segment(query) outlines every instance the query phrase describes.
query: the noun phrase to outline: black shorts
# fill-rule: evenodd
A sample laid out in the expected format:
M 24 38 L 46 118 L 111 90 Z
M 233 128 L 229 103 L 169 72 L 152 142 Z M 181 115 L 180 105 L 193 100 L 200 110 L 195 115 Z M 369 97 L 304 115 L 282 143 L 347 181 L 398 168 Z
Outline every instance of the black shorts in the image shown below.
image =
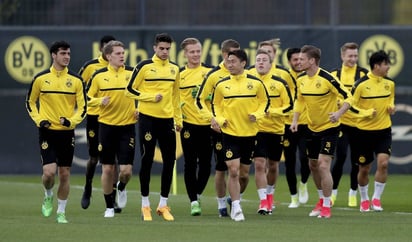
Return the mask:
M 263 132 L 259 132 L 256 137 L 256 145 L 254 151 L 253 158 L 258 157 L 262 157 L 267 158 L 274 161 L 280 161 L 283 149 L 283 135 L 276 134 Z
M 135 125 L 133 124 L 122 126 L 107 125 L 100 122 L 99 131 L 99 139 L 100 163 L 112 165 L 117 161 L 119 165 L 133 165 L 134 159 L 136 142 L 135 137 L 136 136 Z
M 335 151 L 336 149 L 338 138 L 340 130 L 339 127 L 333 127 L 335 128 L 330 128 L 320 132 L 316 132 L 310 131 L 306 141 L 307 141 L 308 158 L 317 160 L 319 156 L 319 154 L 334 156 Z
M 98 115 L 87 115 L 86 122 L 86 128 L 87 136 L 88 148 L 89 156 L 92 157 L 98 157 L 99 153 L 98 148 L 99 140 L 98 138 L 99 130 Z
M 361 165 L 366 165 L 372 163 L 374 160 L 374 155 L 381 153 L 385 153 L 391 156 L 392 133 L 390 128 L 385 129 L 369 131 L 371 130 L 356 130 L 354 136 L 356 137 L 353 141 L 353 146 L 351 151 L 356 159 L 355 160 L 356 164 Z
M 227 134 L 223 134 L 223 149 L 225 153 L 225 161 L 236 159 L 240 158 L 240 163 L 247 165 L 250 165 L 252 162 L 253 153 L 256 142 L 256 136 L 246 137 L 242 137 L 232 136 Z
M 212 141 L 215 163 L 215 170 L 220 171 L 226 171 L 229 169 L 228 168 L 225 162 L 225 154 L 223 149 L 222 134 L 214 131 L 212 129 L 211 134 Z
M 71 167 L 73 161 L 75 141 L 74 130 L 57 130 L 43 129 L 39 129 L 39 144 L 42 162 L 43 165 L 55 163 L 60 167 Z

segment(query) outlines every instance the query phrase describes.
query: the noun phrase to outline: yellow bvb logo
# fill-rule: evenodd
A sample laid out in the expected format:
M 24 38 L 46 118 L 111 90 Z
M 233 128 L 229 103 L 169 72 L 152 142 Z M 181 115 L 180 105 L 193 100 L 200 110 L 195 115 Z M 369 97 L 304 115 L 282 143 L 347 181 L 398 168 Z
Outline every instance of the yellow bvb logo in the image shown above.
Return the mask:
M 404 63 L 404 52 L 400 44 L 393 38 L 389 36 L 385 35 L 373 35 L 368 38 L 361 43 L 359 50 L 359 65 L 369 69 L 369 59 L 372 54 L 377 51 L 382 50 L 386 52 L 389 56 L 391 63 L 391 67 L 389 70 L 388 76 L 391 78 L 395 78 L 401 71 L 403 67 Z
M 221 142 L 217 142 L 215 145 L 216 150 L 222 150 L 222 146 L 223 147 Z
M 102 144 L 99 144 L 98 147 L 98 151 L 100 151 L 100 153 L 103 149 L 103 148 Z
M 91 129 L 88 133 L 89 137 L 93 138 L 94 136 L 95 138 L 95 132 L 92 130 Z
M 43 142 L 41 146 L 42 149 L 45 150 L 48 148 L 48 143 L 47 142 Z
M 226 153 L 226 158 L 230 158 L 229 159 L 233 157 L 233 152 L 231 150 L 227 150 Z
M 147 133 L 146 133 L 144 137 L 146 141 L 148 141 L 152 140 L 152 136 L 149 132 Z
M 364 156 L 360 156 L 359 159 L 359 163 L 365 163 L 366 162 L 366 158 Z
M 191 138 L 190 137 L 190 132 L 186 130 L 184 133 L 184 135 L 183 135 L 185 139 Z
M 48 47 L 44 43 L 44 42 L 37 38 L 32 36 L 22 36 L 12 41 L 8 46 L 5 53 L 4 60 L 7 71 L 12 78 L 21 83 L 30 83 L 34 75 L 43 70 L 49 68 L 51 60 Z

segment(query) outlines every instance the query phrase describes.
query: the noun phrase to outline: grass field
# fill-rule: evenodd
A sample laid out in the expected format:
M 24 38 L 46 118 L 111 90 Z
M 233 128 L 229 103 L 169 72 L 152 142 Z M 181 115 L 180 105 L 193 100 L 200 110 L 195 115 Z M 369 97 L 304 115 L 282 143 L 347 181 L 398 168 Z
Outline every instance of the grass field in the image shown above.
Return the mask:
M 71 191 L 66 212 L 69 224 L 62 225 L 55 222 L 56 199 L 54 213 L 50 218 L 43 218 L 40 209 L 43 196 L 40 176 L 15 176 L 1 175 L 0 180 L 1 206 L 0 223 L 0 241 L 100 241 L 257 241 L 412 241 L 412 195 L 411 191 L 412 177 L 404 175 L 391 175 L 384 192 L 382 203 L 385 210 L 381 212 L 360 213 L 358 208 L 347 208 L 348 176 L 343 177 L 337 201 L 333 209 L 333 216 L 329 219 L 310 218 L 308 214 L 317 200 L 313 182 L 309 182 L 310 196 L 309 203 L 296 209 L 288 209 L 289 196 L 284 175 L 280 177 L 275 196 L 277 206 L 272 215 L 263 216 L 256 213 L 258 202 L 253 176 L 243 198 L 242 205 L 246 220 L 242 222 L 235 222 L 227 218 L 218 218 L 217 213 L 217 203 L 214 195 L 213 180 L 211 179 L 202 198 L 202 215 L 197 217 L 190 216 L 189 202 L 186 194 L 182 176 L 178 176 L 178 194 L 169 196 L 169 204 L 175 217 L 175 222 L 167 222 L 153 213 L 153 222 L 145 222 L 141 221 L 139 184 L 137 176 L 133 177 L 128 186 L 128 204 L 121 214 L 116 214 L 115 218 L 109 219 L 102 218 L 105 207 L 98 174 L 95 179 L 92 204 L 86 211 L 79 206 L 82 192 L 83 176 L 71 176 Z M 159 177 L 154 176 L 152 180 L 150 197 L 153 211 L 156 207 L 159 199 Z

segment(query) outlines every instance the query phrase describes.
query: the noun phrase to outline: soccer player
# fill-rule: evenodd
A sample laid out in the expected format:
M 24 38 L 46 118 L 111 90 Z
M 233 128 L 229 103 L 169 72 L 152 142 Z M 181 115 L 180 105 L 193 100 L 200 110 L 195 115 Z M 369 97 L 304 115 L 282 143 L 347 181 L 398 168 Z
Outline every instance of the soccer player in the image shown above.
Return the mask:
M 139 122 L 139 135 L 141 158 L 141 168 L 139 174 L 142 199 L 142 216 L 144 221 L 151 221 L 152 219 L 149 197 L 149 190 L 151 171 L 157 141 L 161 151 L 163 163 L 163 169 L 161 175 L 161 185 L 160 200 L 156 212 L 160 215 L 167 221 L 175 220 L 167 203 L 173 176 L 173 171 L 176 158 L 176 135 L 175 131 L 180 131 L 182 127 L 182 115 L 180 107 L 180 75 L 179 68 L 176 64 L 169 61 L 169 56 L 171 45 L 174 39 L 167 33 L 156 34 L 153 49 L 155 53 L 151 59 L 141 61 L 135 68 L 127 88 L 127 96 L 131 97 L 138 100 Z
M 70 62 L 70 45 L 64 41 L 57 41 L 52 44 L 50 48 L 50 53 L 53 61 L 50 69 L 41 72 L 34 76 L 26 98 L 26 107 L 29 114 L 39 129 L 39 145 L 43 170 L 42 181 L 45 191 L 45 195 L 42 207 L 42 212 L 43 216 L 47 217 L 51 216 L 53 208 L 53 189 L 55 182 L 56 171 L 58 172 L 59 184 L 57 194 L 58 205 L 57 212 L 57 223 L 68 223 L 65 214 L 65 210 L 70 189 L 70 172 L 74 154 L 74 128 L 86 117 L 86 102 L 84 84 L 81 78 L 75 73 L 69 70 L 68 66 Z
M 284 80 L 277 76 L 273 75 L 270 71 L 273 61 L 270 55 L 263 49 L 257 49 L 255 68 L 258 74 L 256 77 L 263 81 L 270 99 L 270 106 L 268 112 L 264 117 L 257 121 L 259 131 L 256 137 L 256 145 L 253 154 L 253 159 L 255 167 L 255 180 L 260 203 L 258 213 L 263 215 L 272 213 L 273 198 L 273 194 L 267 194 L 267 187 L 274 187 L 279 173 L 279 163 L 283 149 L 284 117 L 289 114 L 293 109 L 293 100 L 287 84 Z
M 92 184 L 95 171 L 98 162 L 99 150 L 98 152 L 99 128 L 98 120 L 99 110 L 99 106 L 92 107 L 88 105 L 87 111 L 86 124 L 86 128 L 88 145 L 89 159 L 87 163 L 85 177 L 86 179 L 83 194 L 81 200 L 81 205 L 83 209 L 87 209 L 89 206 L 92 193 Z M 79 72 L 84 81 L 86 86 L 88 85 L 93 74 L 98 70 L 102 68 L 107 67 L 108 63 L 105 56 L 101 54 L 98 58 L 92 59 L 86 62 L 81 68 Z M 105 44 L 112 40 L 116 40 L 113 36 L 109 35 L 104 35 L 100 40 L 100 51 L 102 51 Z M 115 212 L 121 212 L 121 208 L 118 208 L 116 202 L 115 203 L 116 191 L 117 175 L 115 175 L 113 183 L 113 201 L 115 204 Z
M 125 188 L 131 177 L 135 151 L 135 126 L 137 115 L 135 100 L 126 97 L 125 90 L 132 74 L 133 68 L 125 65 L 124 44 L 119 41 L 114 40 L 107 43 L 103 48 L 103 54 L 109 62 L 108 66 L 97 71 L 89 82 L 87 94 L 89 101 L 88 106 L 99 106 L 100 109 L 98 118 L 99 126 L 99 141 L 100 161 L 102 168 L 101 182 L 106 206 L 104 217 L 109 218 L 114 217 L 114 206 L 112 194 L 113 190 L 113 182 L 116 171 L 116 159 L 119 166 L 119 172 L 117 186 L 117 205 L 121 208 L 126 207 L 127 197 L 127 192 Z
M 331 161 L 335 151 L 339 132 L 339 119 L 349 108 L 352 102 L 352 97 L 349 91 L 337 80 L 329 73 L 319 67 L 321 52 L 316 46 L 306 45 L 301 48 L 301 52 L 299 56 L 299 64 L 301 68 L 306 73 L 298 77 L 298 84 L 299 86 L 295 103 L 293 121 L 290 127 L 292 132 L 296 132 L 298 128 L 298 122 L 300 114 L 306 108 L 307 110 L 309 134 L 307 140 L 307 147 L 310 167 L 315 184 L 318 190 L 319 197 L 319 201 L 314 209 L 310 212 L 309 216 L 317 216 L 321 218 L 330 218 L 332 214 L 331 211 L 331 195 L 333 182 L 330 170 Z M 340 108 L 336 106 L 339 96 L 342 96 L 343 102 Z
M 258 49 L 263 49 L 267 51 L 271 57 L 273 61 L 272 62 L 272 66 L 270 72 L 275 75 L 285 80 L 293 97 L 295 96 L 296 90 L 296 81 L 290 73 L 286 68 L 282 66 L 277 64 L 275 60 L 276 56 L 277 50 L 280 44 L 280 39 L 276 38 L 259 42 Z M 286 131 L 284 134 L 284 150 L 285 160 L 296 159 L 296 150 L 290 150 L 289 145 L 291 143 L 289 135 L 291 132 Z M 268 185 L 267 189 L 267 193 L 270 199 L 270 200 L 274 200 L 273 195 L 275 192 L 275 183 L 272 187 Z M 285 126 L 285 130 L 289 128 L 289 125 L 292 121 L 293 114 L 285 117 L 284 120 Z M 257 72 L 255 66 L 248 67 L 249 73 L 253 75 L 257 75 Z M 306 186 L 303 187 L 306 188 Z
M 291 208 L 297 208 L 301 204 L 307 203 L 309 196 L 307 186 L 307 182 L 309 178 L 310 172 L 308 158 L 306 152 L 306 137 L 308 133 L 307 118 L 306 110 L 304 109 L 300 115 L 297 132 L 292 132 L 290 129 L 290 124 L 285 124 L 285 132 L 284 136 L 285 138 L 283 143 L 284 147 L 285 169 L 286 178 L 291 196 L 291 201 L 288 207 Z M 299 60 L 300 48 L 288 48 L 287 53 L 287 57 L 290 67 L 289 72 L 295 80 L 302 72 L 299 66 Z M 300 165 L 300 174 L 301 176 L 299 186 L 297 188 L 296 163 L 297 157 L 296 155 L 298 149 Z M 291 120 L 292 115 L 287 117 L 287 121 Z M 293 97 L 295 98 L 296 93 L 294 91 Z
M 343 171 L 343 167 L 347 157 L 348 146 L 350 149 L 353 145 L 353 132 L 355 132 L 357 123 L 357 119 L 352 112 L 346 112 L 341 118 L 341 129 L 339 135 L 336 151 L 336 159 L 332 169 L 333 184 L 332 197 L 332 204 L 334 204 L 338 194 L 338 187 Z M 341 48 L 341 52 L 342 66 L 330 72 L 350 91 L 352 88 L 354 83 L 360 78 L 366 75 L 368 71 L 364 68 L 357 65 L 358 57 L 358 44 L 351 42 L 347 42 Z M 351 156 L 350 188 L 348 195 L 348 207 L 357 207 L 357 189 L 358 185 L 357 181 L 358 167 L 355 163 L 353 156 Z
M 187 64 L 180 69 L 180 92 L 181 106 L 183 118 L 183 127 L 180 133 L 184 159 L 184 179 L 187 193 L 191 203 L 191 215 L 196 216 L 201 215 L 200 197 L 208 182 L 211 170 L 211 160 L 213 149 L 212 149 L 210 121 L 199 117 L 197 108 L 194 100 L 197 94 L 199 87 L 206 74 L 213 68 L 201 62 L 202 46 L 199 40 L 195 38 L 186 38 L 181 42 L 181 47 L 187 60 Z
M 203 81 L 199 89 L 196 99 L 196 105 L 202 118 L 208 120 L 210 123 L 213 116 L 210 104 L 211 96 L 217 82 L 221 79 L 230 75 L 230 73 L 227 67 L 228 65 L 227 61 L 228 53 L 231 51 L 240 49 L 240 45 L 236 40 L 228 39 L 221 42 L 221 52 L 223 60 L 219 65 L 211 70 Z M 228 215 L 226 201 L 230 199 L 226 197 L 226 184 L 225 175 L 227 171 L 227 166 L 224 160 L 224 154 L 222 148 L 222 134 L 217 132 L 212 132 L 212 142 L 214 151 L 215 167 L 215 175 L 214 179 L 217 198 L 219 217 L 227 217 Z M 247 183 L 249 168 L 241 166 L 241 172 L 240 176 L 241 186 Z
M 251 157 L 254 149 L 258 127 L 256 121 L 262 118 L 268 110 L 269 104 L 269 98 L 265 87 L 261 80 L 253 76 L 246 73 L 244 69 L 247 62 L 247 56 L 244 50 L 235 50 L 228 53 L 227 62 L 227 67 L 230 73 L 230 76 L 223 78 L 216 84 L 212 99 L 212 109 L 214 117 L 211 122 L 211 128 L 217 132 L 222 132 L 223 149 L 225 153 L 225 161 L 228 168 L 229 178 L 228 183 L 229 193 L 232 200 L 231 218 L 235 221 L 241 221 L 245 220 L 243 212 L 240 203 L 240 183 L 239 179 L 240 165 L 250 166 L 251 162 Z
M 352 150 L 359 166 L 358 181 L 361 199 L 360 212 L 369 212 L 371 206 L 374 211 L 383 211 L 381 203 L 381 197 L 385 187 L 387 179 L 389 158 L 391 154 L 391 145 L 392 141 L 391 126 L 391 117 L 395 112 L 395 82 L 387 76 L 390 65 L 390 60 L 388 54 L 381 50 L 372 54 L 369 59 L 369 63 L 371 70 L 368 74 L 356 82 L 352 90 L 354 102 L 351 110 L 358 114 L 359 118 L 357 124 L 358 129 L 355 134 L 356 136 L 355 144 Z M 371 202 L 368 195 L 369 175 L 375 155 L 377 163 L 375 175 L 374 191 Z

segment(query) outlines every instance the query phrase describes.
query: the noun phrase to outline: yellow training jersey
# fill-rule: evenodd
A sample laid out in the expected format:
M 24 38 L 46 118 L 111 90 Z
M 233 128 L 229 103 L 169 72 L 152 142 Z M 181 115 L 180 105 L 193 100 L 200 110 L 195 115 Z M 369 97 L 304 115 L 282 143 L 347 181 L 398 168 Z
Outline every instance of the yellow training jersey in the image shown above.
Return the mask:
M 257 121 L 259 129 L 259 131 L 277 134 L 281 135 L 284 134 L 285 126 L 284 117 L 289 116 L 293 109 L 293 99 L 291 94 L 287 83 L 281 78 L 270 73 L 265 75 L 258 75 L 257 77 L 262 80 L 265 86 L 269 96 L 270 100 L 270 106 L 267 114 L 262 118 Z
M 139 101 L 138 104 L 138 109 L 140 113 L 158 118 L 173 118 L 176 125 L 182 126 L 182 116 L 180 106 L 180 94 L 179 90 L 180 84 L 180 76 L 179 67 L 174 63 L 168 61 L 170 60 L 163 60 L 155 55 L 151 59 L 142 61 L 135 67 L 127 89 L 126 95 Z M 161 101 L 157 102 L 155 100 L 158 94 L 162 95 Z
M 69 71 L 67 67 L 61 71 L 57 71 L 52 65 L 49 69 L 41 72 L 34 77 L 27 95 L 26 102 L 26 107 L 30 116 L 39 128 L 41 121 L 46 120 L 51 123 L 50 130 L 71 130 L 83 120 L 86 115 L 87 108 L 84 84 L 81 78 L 76 73 Z M 64 117 L 69 120 L 71 124 L 70 127 L 66 127 L 60 124 L 60 117 Z M 37 101 L 39 104 L 39 108 L 37 108 Z
M 308 118 L 308 128 L 316 133 L 330 128 L 339 126 L 341 122 L 332 123 L 329 119 L 329 113 L 338 111 L 337 101 L 340 95 L 342 99 L 350 105 L 352 104 L 352 97 L 349 91 L 337 80 L 328 72 L 320 68 L 319 67 L 317 73 L 311 77 L 305 73 L 299 76 L 298 79 L 299 86 L 294 108 L 294 112 L 301 113 L 306 106 Z
M 262 81 L 255 77 L 245 72 L 239 75 L 231 75 L 221 80 L 216 84 L 212 99 L 212 112 L 223 133 L 240 137 L 246 137 L 255 136 L 259 130 L 257 123 L 249 121 L 249 114 L 252 114 L 256 116 L 257 120 L 263 118 L 268 110 L 270 103 L 267 91 Z
M 86 85 L 86 87 L 89 83 L 91 79 L 93 74 L 98 70 L 107 66 L 108 62 L 101 56 L 98 57 L 98 58 L 87 61 L 81 68 L 79 71 L 79 76 L 80 74 L 82 78 Z M 92 115 L 99 115 L 99 109 L 98 105 L 93 107 L 89 106 L 88 105 L 87 114 Z
M 391 127 L 391 119 L 387 109 L 395 107 L 395 82 L 391 79 L 387 77 L 380 77 L 375 75 L 371 72 L 370 72 L 356 83 L 352 91 L 353 95 L 353 107 L 349 110 L 356 113 L 359 117 L 357 124 L 357 128 L 364 130 L 382 130 Z M 376 116 L 372 116 L 373 110 L 376 110 Z
M 201 118 L 206 120 L 210 123 L 211 119 L 213 116 L 211 109 L 210 102 L 207 102 L 210 98 L 218 81 L 230 75 L 229 70 L 225 66 L 222 61 L 218 66 L 214 68 L 207 74 L 200 87 L 197 95 L 195 101 L 195 103 Z
M 195 100 L 198 91 L 200 86 L 206 75 L 213 67 L 201 63 L 201 65 L 195 68 L 189 68 L 185 66 L 180 69 L 180 96 L 183 121 L 193 124 L 198 125 L 207 125 L 211 123 L 207 120 L 202 118 L 199 114 L 198 108 L 196 107 Z M 207 100 L 205 100 L 206 105 L 210 105 L 210 98 Z
M 89 83 L 87 94 L 89 101 L 87 105 L 100 106 L 100 111 L 98 119 L 99 122 L 104 124 L 122 126 L 136 123 L 135 113 L 136 109 L 135 100 L 130 98 L 126 97 L 125 92 L 127 86 L 130 80 L 133 68 L 129 66 L 120 67 L 117 71 L 110 64 L 108 66 L 96 72 Z M 107 106 L 101 105 L 103 97 L 107 96 L 111 98 Z
M 296 94 L 296 81 L 295 79 L 286 68 L 280 65 L 278 65 L 273 62 L 270 72 L 271 74 L 279 77 L 286 81 L 293 98 L 295 98 Z M 290 125 L 293 119 L 293 114 L 290 115 L 285 117 L 285 123 Z M 256 76 L 258 75 L 255 66 L 251 66 L 249 69 L 249 73 Z
M 352 67 L 347 67 L 349 66 L 342 65 L 342 67 L 334 70 L 330 73 L 335 77 L 350 91 L 357 80 L 366 75 L 368 71 L 364 68 L 360 67 L 356 65 Z M 340 121 L 341 123 L 349 126 L 356 127 L 357 123 L 357 119 L 356 114 L 355 116 L 353 112 L 347 112 L 341 116 Z M 342 102 L 341 98 L 338 103 Z

